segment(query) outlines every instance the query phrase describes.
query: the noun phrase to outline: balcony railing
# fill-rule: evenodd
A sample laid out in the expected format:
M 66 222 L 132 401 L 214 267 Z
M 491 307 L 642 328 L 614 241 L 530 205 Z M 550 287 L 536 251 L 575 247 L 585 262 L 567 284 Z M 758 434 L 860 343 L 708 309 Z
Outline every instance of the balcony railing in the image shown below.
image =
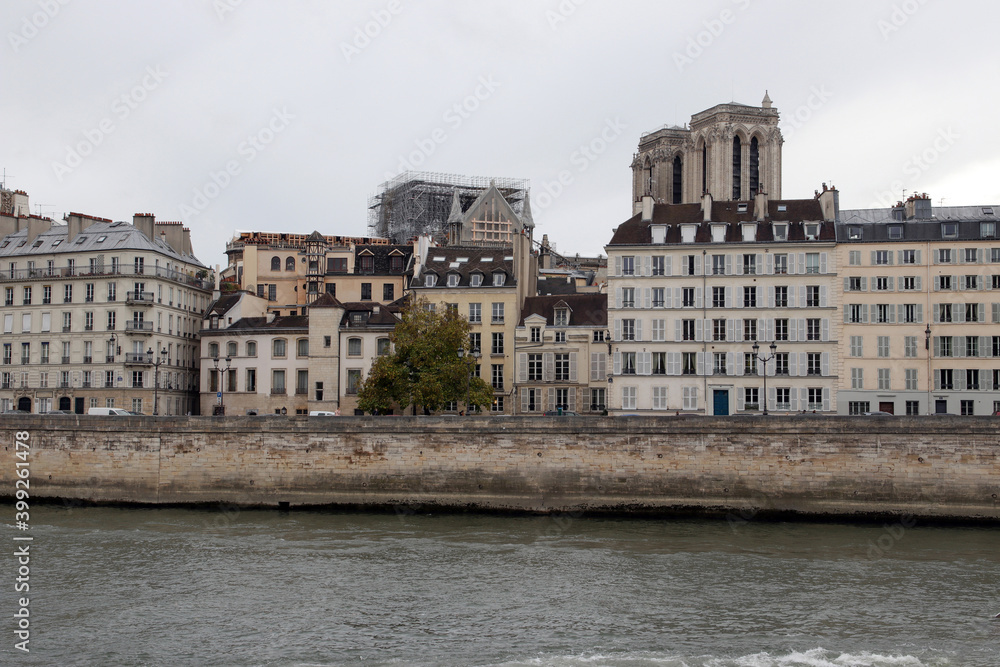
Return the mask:
M 83 359 L 83 363 L 85 364 L 89 364 L 93 363 L 93 357 L 91 356 L 84 356 Z
M 152 365 L 152 358 L 147 353 L 126 353 L 124 363 L 127 365 Z
M 136 270 L 134 266 L 119 266 L 117 267 L 61 267 L 49 269 L 25 269 L 5 270 L 0 273 L 0 282 L 22 281 L 34 279 L 115 276 L 154 276 L 200 289 L 211 290 L 214 286 L 214 281 L 174 270 L 168 270 L 163 267 L 146 267 Z
M 63 356 L 61 359 L 61 363 L 64 364 L 69 364 L 70 362 L 70 357 L 68 356 Z
M 21 364 L 24 365 L 29 365 L 30 363 L 30 358 L 28 357 L 22 356 L 21 360 Z
M 155 298 L 154 292 L 135 292 L 131 291 L 126 293 L 126 305 L 153 305 Z
M 144 321 L 140 322 L 132 321 L 126 323 L 126 332 L 145 334 L 151 334 L 153 331 L 153 325 L 152 321 Z

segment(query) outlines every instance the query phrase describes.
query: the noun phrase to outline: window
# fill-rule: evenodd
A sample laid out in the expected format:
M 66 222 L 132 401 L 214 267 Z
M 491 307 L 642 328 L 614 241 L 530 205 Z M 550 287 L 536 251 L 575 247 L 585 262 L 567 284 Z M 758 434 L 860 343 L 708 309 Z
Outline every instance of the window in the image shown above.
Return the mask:
M 32 301 L 32 289 L 29 285 L 23 288 L 23 292 L 22 305 L 30 305 Z M 66 287 L 71 298 L 66 302 L 71 301 L 72 285 L 66 285 Z
M 886 265 L 890 264 L 890 251 L 886 250 L 877 250 L 873 252 L 873 264 L 878 265 Z
M 904 336 L 904 357 L 911 358 L 917 357 L 917 336 Z
M 726 353 L 715 352 L 713 355 L 713 375 L 726 375 L 727 373 Z
M 790 410 L 791 406 L 790 401 L 790 388 L 786 387 L 778 387 L 775 391 L 776 400 L 775 409 L 778 410 Z
M 245 375 L 245 391 L 251 393 L 256 392 L 256 369 L 252 368 L 247 368 Z
M 637 392 L 636 387 L 622 387 L 622 409 L 632 410 L 636 409 L 636 394 Z
M 850 368 L 851 378 L 851 389 L 863 389 L 863 368 Z
M 635 256 L 624 256 L 621 258 L 622 264 L 622 275 L 629 276 L 635 275 Z
M 453 273 L 449 273 L 447 277 L 447 285 L 450 289 L 459 286 L 460 278 L 459 274 Z
M 503 390 L 504 386 L 503 369 L 503 364 L 493 364 L 491 367 L 491 371 L 492 387 L 496 390 Z
M 566 309 L 557 309 L 554 313 L 554 326 L 567 326 L 569 323 L 569 311 Z
M 555 343 L 566 343 L 566 331 L 555 331 Z
M 806 307 L 821 307 L 821 303 L 820 299 L 821 289 L 819 285 L 811 285 L 806 287 Z
M 434 273 L 429 273 L 425 275 L 424 282 L 424 287 L 434 287 L 437 282 L 437 277 Z
M 492 323 L 497 324 L 502 324 L 504 321 L 504 308 L 505 304 L 501 302 L 496 304 L 496 302 L 492 304 Z
M 361 369 L 347 369 L 347 379 L 346 394 L 351 395 L 355 395 L 358 393 L 361 382 Z
M 849 323 L 862 323 L 866 320 L 865 316 L 866 306 L 862 304 L 849 304 L 847 307 L 847 313 L 846 313 Z
M 773 236 L 775 241 L 786 241 L 787 237 L 788 225 L 785 223 L 777 223 L 773 225 Z
M 888 238 L 894 240 L 898 240 L 903 238 L 903 225 L 890 225 L 888 228 Z
M 941 322 L 952 322 L 952 304 L 937 304 L 938 308 L 939 320 Z
M 965 304 L 965 322 L 984 322 L 984 313 L 979 309 L 980 304 L 976 303 Z
M 570 380 L 570 354 L 555 354 L 555 380 L 565 382 Z
M 281 271 L 281 260 L 278 256 L 271 257 L 270 266 L 270 271 Z
M 726 275 L 726 255 L 712 255 L 712 275 Z
M 384 283 L 383 286 L 383 301 L 390 302 L 394 300 L 394 284 L 390 283 Z
M 257 343 L 254 341 L 248 341 L 246 344 L 246 357 L 257 357 Z
M 539 354 L 527 354 L 528 364 L 528 368 L 527 373 L 528 381 L 539 382 L 543 380 L 543 355 Z
M 861 251 L 855 250 L 850 250 L 849 253 L 849 260 L 848 262 L 850 266 L 861 266 Z
M 806 274 L 816 274 L 820 273 L 820 253 L 806 253 L 805 257 L 806 261 Z
M 918 289 L 917 285 L 917 281 L 916 277 L 912 276 L 905 276 L 901 278 L 900 289 L 905 290 L 914 290 Z
M 900 250 L 900 264 L 917 264 L 917 254 L 915 250 L 911 249 L 905 250 Z
M 878 390 L 887 391 L 891 389 L 890 373 L 890 369 L 884 368 L 879 368 L 877 371 L 877 376 Z
M 905 389 L 909 391 L 913 391 L 918 389 L 918 373 L 917 369 L 904 369 Z
M 784 308 L 788 307 L 788 286 L 777 286 L 774 288 L 775 292 L 775 307 L 780 308 Z
M 847 290 L 852 292 L 865 290 L 865 278 L 861 277 L 849 277 L 847 284 Z
M 718 318 L 713 320 L 713 341 L 717 341 L 722 342 L 726 341 L 726 320 L 723 318 Z
M 757 291 L 755 286 L 744 286 L 744 293 L 743 306 L 746 308 L 757 308 Z
M 666 352 L 652 352 L 652 369 L 651 371 L 653 375 L 666 375 Z
M 861 415 L 870 411 L 870 403 L 867 401 L 850 401 L 848 404 L 848 414 L 853 415 Z
M 621 308 L 635 308 L 635 288 L 630 287 L 626 287 L 622 289 L 622 301 Z
M 775 375 L 789 375 L 789 353 L 785 352 L 779 352 L 775 354 L 774 364 L 775 362 Z
M 682 320 L 682 341 L 695 341 L 695 320 L 691 319 Z
M 952 346 L 953 338 L 950 336 L 941 336 L 938 340 L 938 354 L 935 356 L 944 357 L 953 357 L 953 344 Z
M 541 342 L 541 327 L 530 327 L 530 342 L 537 343 Z
M 652 288 L 652 307 L 657 308 L 663 308 L 665 305 L 665 288 L 660 287 Z
M 903 321 L 906 323 L 916 323 L 919 321 L 917 304 L 903 304 Z
M 372 299 L 372 283 L 361 283 L 361 301 L 367 301 Z
M 481 323 L 481 303 L 469 303 L 469 323 Z
M 937 385 L 936 389 L 941 390 L 950 390 L 954 389 L 953 373 L 953 369 L 942 369 L 934 372 L 938 377 Z
M 687 287 L 682 288 L 682 307 L 695 307 L 695 288 Z
M 743 254 L 743 275 L 757 275 L 756 254 Z
M 758 357 L 752 353 L 744 353 L 744 375 L 758 375 Z
M 784 318 L 774 319 L 775 333 L 774 341 L 789 341 L 789 320 Z
M 876 304 L 876 323 L 889 323 L 894 321 L 894 306 L 887 304 Z
M 848 240 L 862 240 L 862 227 L 860 226 L 853 225 L 848 227 Z
M 295 271 L 295 258 L 290 256 L 285 259 L 285 271 Z
M 822 375 L 822 353 L 807 353 L 807 375 L 812 376 L 818 376 Z
M 493 286 L 499 287 L 504 286 L 506 278 L 506 274 L 502 272 L 495 272 L 493 275 Z
M 979 288 L 979 276 L 975 275 L 965 275 L 963 282 L 963 289 L 968 290 L 975 290 Z
M 713 308 L 726 308 L 726 298 L 725 300 L 726 288 L 724 287 L 713 287 Z
M 937 277 L 938 285 L 938 290 L 952 290 L 952 280 L 950 275 L 942 275 Z
M 361 338 L 356 337 L 348 338 L 348 356 L 353 357 L 360 357 L 362 354 L 362 342 Z
M 809 341 L 817 341 L 821 340 L 821 320 L 818 318 L 810 318 L 806 320 L 806 339 Z
M 472 350 L 481 352 L 482 348 L 481 341 L 481 333 L 469 333 L 469 349 Z
M 600 412 L 606 410 L 605 393 L 605 389 L 591 388 L 590 391 L 590 412 Z
M 960 400 L 960 414 L 964 416 L 970 416 L 974 415 L 974 400 Z
M 652 256 L 652 276 L 661 276 L 665 275 L 665 256 Z
M 308 370 L 296 370 L 296 389 L 295 391 L 296 395 L 308 395 Z M 235 371 L 231 373 L 235 375 Z
M 965 341 L 965 357 L 978 357 L 980 352 L 979 347 L 979 336 L 966 336 Z
M 282 358 L 286 356 L 286 340 L 282 339 L 274 339 L 272 347 L 272 356 L 276 358 Z
M 9 306 L 13 305 L 14 297 L 13 295 L 15 290 L 11 287 L 5 287 L 5 305 Z
M 500 332 L 494 332 L 492 335 L 492 339 L 491 354 L 496 355 L 500 355 L 504 354 L 504 333 Z
M 938 259 L 938 263 L 951 263 L 952 259 L 952 252 L 950 248 L 940 248 L 937 252 Z
M 757 341 L 757 319 L 746 319 L 744 322 L 744 341 Z
M 966 369 L 966 390 L 980 390 L 980 373 L 979 369 Z
M 478 287 L 482 285 L 483 275 L 480 273 L 474 273 L 470 275 L 470 286 L 474 287 Z
M 692 352 L 682 352 L 682 374 L 687 375 L 696 375 L 697 373 L 696 353 Z
M 877 336 L 877 356 L 881 358 L 886 358 L 890 356 L 890 340 L 889 336 Z
M 754 410 L 759 409 L 759 388 L 755 387 L 744 387 L 743 391 L 744 393 L 744 409 L 749 410 Z
M 636 332 L 635 319 L 623 319 L 621 322 L 621 340 L 626 341 L 631 341 L 636 340 Z
M 297 347 L 297 357 L 303 358 L 309 356 L 309 340 L 306 338 L 301 338 L 296 341 Z M 230 356 L 235 356 L 235 343 L 231 343 L 234 349 L 234 353 Z
M 623 374 L 628 375 L 636 373 L 636 352 L 623 352 L 621 355 L 621 369 Z
M 946 222 L 941 224 L 941 232 L 943 238 L 957 238 L 958 234 L 958 222 Z
M 886 277 L 875 277 L 875 291 L 886 291 L 890 289 L 890 278 Z
M 697 275 L 697 256 L 693 255 L 688 255 L 683 257 L 683 275 L 692 276 Z M 693 242 L 693 232 L 691 241 L 684 241 L 687 242 Z

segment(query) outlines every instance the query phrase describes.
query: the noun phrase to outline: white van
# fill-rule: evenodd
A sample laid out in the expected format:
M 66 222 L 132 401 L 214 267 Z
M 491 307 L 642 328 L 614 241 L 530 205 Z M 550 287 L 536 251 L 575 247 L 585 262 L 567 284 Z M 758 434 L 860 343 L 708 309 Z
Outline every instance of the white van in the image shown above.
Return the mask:
M 339 416 L 336 412 L 330 411 L 310 411 L 308 416 Z
M 109 408 L 93 407 L 88 410 L 88 415 L 109 416 L 131 416 L 130 412 L 126 410 L 117 408 Z

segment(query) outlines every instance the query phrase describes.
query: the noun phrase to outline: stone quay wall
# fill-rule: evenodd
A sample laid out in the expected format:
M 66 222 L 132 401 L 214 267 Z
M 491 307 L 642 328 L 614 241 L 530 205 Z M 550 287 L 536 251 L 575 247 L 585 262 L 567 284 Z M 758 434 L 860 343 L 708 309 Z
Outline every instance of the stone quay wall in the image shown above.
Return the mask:
M 1000 521 L 1000 419 L 985 417 L 571 417 L 567 418 L 301 417 L 119 417 L 0 415 L 0 498 L 13 498 L 16 478 L 15 433 L 28 431 L 31 497 L 125 504 L 221 504 L 245 506 L 335 506 L 428 511 L 437 509 L 528 512 L 715 513 L 750 517 L 769 513 L 837 517 L 905 515 L 984 521 Z

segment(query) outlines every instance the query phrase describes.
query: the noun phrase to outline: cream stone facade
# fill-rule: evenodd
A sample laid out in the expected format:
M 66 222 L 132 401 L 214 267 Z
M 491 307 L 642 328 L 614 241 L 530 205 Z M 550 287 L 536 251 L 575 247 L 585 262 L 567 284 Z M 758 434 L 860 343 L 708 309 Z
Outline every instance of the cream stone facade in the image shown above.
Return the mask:
M 781 199 L 781 153 L 783 140 L 778 125 L 779 115 L 766 92 L 761 107 L 733 103 L 721 104 L 694 115 L 688 127 L 667 126 L 642 135 L 632 163 L 633 177 L 633 202 L 639 202 L 644 195 L 652 196 L 655 202 L 668 204 L 697 203 L 707 193 L 717 201 L 747 201 L 766 191 L 774 199 Z
M 714 202 L 707 194 L 702 204 L 654 204 L 651 196 L 643 198 L 640 212 L 617 228 L 607 249 L 609 265 L 608 319 L 612 336 L 612 385 L 608 409 L 611 414 L 674 414 L 678 412 L 721 415 L 761 411 L 830 413 L 836 406 L 839 322 L 836 285 L 838 268 L 835 244 L 835 190 L 826 190 L 811 200 L 769 201 L 764 194 L 749 202 Z M 761 356 L 770 356 L 769 343 L 776 343 L 776 356 L 765 364 L 754 359 L 751 347 L 758 340 Z M 761 371 L 767 368 L 766 393 Z
M 842 269 L 843 337 L 839 414 L 857 414 L 872 411 L 914 415 L 941 413 L 968 415 L 995 414 L 1000 408 L 1000 340 L 996 326 L 1000 321 L 1000 239 L 993 207 L 955 207 L 932 212 L 930 198 L 921 194 L 894 208 L 875 211 L 846 211 L 838 228 L 838 262 Z
M 607 295 L 594 293 L 527 297 L 522 308 L 520 321 L 515 332 L 515 355 L 517 378 L 514 407 L 516 414 L 527 415 L 559 410 L 585 414 L 601 414 L 606 411 L 608 389 L 607 358 L 608 354 L 607 327 Z
M 63 225 L 35 216 L 14 215 L 12 210 L 0 215 L 0 281 L 4 294 L 0 388 L 0 410 L 19 409 L 34 412 L 61 410 L 84 414 L 92 407 L 115 407 L 150 414 L 189 414 L 198 410 L 198 334 L 201 318 L 210 300 L 212 283 L 206 268 L 192 253 L 189 231 L 179 223 L 158 223 L 150 214 L 137 214 L 131 224 L 71 212 Z

